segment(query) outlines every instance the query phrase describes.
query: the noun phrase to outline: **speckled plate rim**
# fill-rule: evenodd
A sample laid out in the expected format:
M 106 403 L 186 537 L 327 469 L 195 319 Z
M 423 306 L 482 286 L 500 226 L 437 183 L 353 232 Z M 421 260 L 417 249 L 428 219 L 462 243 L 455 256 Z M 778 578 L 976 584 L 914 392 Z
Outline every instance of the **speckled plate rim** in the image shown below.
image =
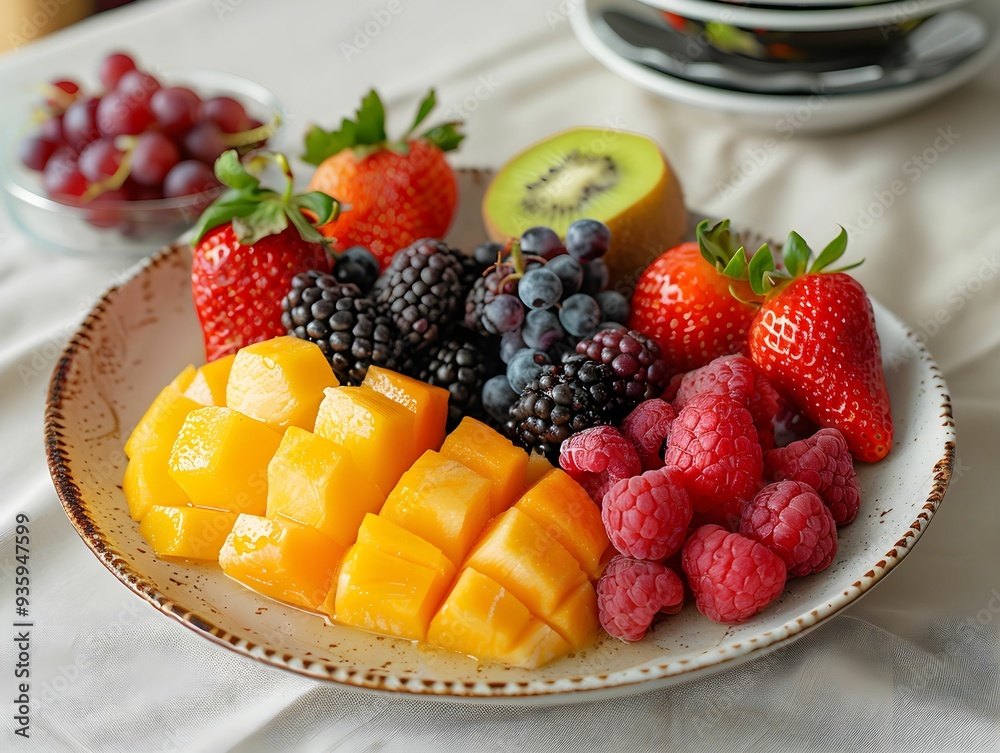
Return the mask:
M 51 378 L 44 420 L 45 450 L 54 486 L 70 521 L 91 551 L 119 581 L 156 609 L 217 644 L 258 661 L 311 678 L 333 682 L 350 689 L 388 693 L 432 700 L 514 703 L 567 703 L 597 700 L 627 693 L 641 693 L 718 671 L 723 666 L 735 666 L 775 650 L 819 625 L 862 596 L 896 567 L 921 536 L 940 505 L 950 481 L 955 458 L 955 430 L 950 401 L 943 375 L 920 339 L 891 313 L 874 303 L 899 326 L 933 379 L 928 392 L 940 400 L 944 442 L 939 460 L 935 463 L 929 491 L 919 514 L 890 550 L 879 556 L 863 576 L 829 602 L 761 635 L 686 659 L 634 667 L 613 673 L 530 681 L 488 682 L 445 681 L 390 673 L 376 673 L 280 653 L 230 633 L 163 594 L 141 573 L 136 571 L 107 540 L 88 512 L 88 504 L 73 476 L 73 466 L 63 434 L 65 424 L 62 409 L 68 378 L 78 353 L 87 349 L 94 329 L 123 287 L 136 277 L 167 262 L 175 262 L 186 246 L 180 242 L 169 245 L 132 269 L 130 277 L 107 290 L 65 346 Z

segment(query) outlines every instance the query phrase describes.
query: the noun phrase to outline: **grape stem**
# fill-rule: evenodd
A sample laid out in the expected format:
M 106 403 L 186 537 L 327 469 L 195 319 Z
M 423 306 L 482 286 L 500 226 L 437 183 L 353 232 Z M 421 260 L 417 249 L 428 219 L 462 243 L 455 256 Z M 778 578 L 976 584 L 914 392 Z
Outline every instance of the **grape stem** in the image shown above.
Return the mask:
M 275 113 L 271 122 L 246 131 L 230 134 L 223 134 L 222 141 L 227 147 L 240 147 L 267 140 L 273 135 L 281 123 L 281 118 L 279 114 Z

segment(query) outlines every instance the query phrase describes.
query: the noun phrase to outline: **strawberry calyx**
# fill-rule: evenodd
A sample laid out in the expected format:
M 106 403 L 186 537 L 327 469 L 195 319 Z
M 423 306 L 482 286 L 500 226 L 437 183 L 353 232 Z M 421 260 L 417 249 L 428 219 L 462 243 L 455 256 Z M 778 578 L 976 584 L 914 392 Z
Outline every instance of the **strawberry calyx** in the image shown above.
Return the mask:
M 418 139 L 428 141 L 444 152 L 456 149 L 465 136 L 458 131 L 462 121 L 450 121 L 430 128 L 417 135 L 413 135 L 437 103 L 433 87 L 421 102 L 410 127 L 400 140 L 389 140 L 385 130 L 385 110 L 379 94 L 373 89 L 363 99 L 354 119 L 344 118 L 339 130 L 327 131 L 313 123 L 305 137 L 305 151 L 301 158 L 306 162 L 318 166 L 328 158 L 350 148 L 361 159 L 379 151 L 388 150 L 406 155 L 412 142 Z
M 769 247 L 765 243 L 762 249 L 766 249 L 767 253 L 756 253 L 746 265 L 743 279 L 747 280 L 754 293 L 765 298 L 771 298 L 778 294 L 794 279 L 808 275 L 829 274 L 850 270 L 862 264 L 864 260 L 831 269 L 831 265 L 838 261 L 845 253 L 848 239 L 846 231 L 842 226 L 837 236 L 825 246 L 817 256 L 800 234 L 794 231 L 790 233 L 781 253 L 781 268 L 777 266 Z
M 196 244 L 208 231 L 230 222 L 235 236 L 241 244 L 250 245 L 267 236 L 282 233 L 291 222 L 304 241 L 321 244 L 328 248 L 334 239 L 323 236 L 317 228 L 337 218 L 341 204 L 335 199 L 319 191 L 294 194 L 292 171 L 284 154 L 259 151 L 249 159 L 249 168 L 243 164 L 236 150 L 228 150 L 219 157 L 214 168 L 216 176 L 228 189 L 204 210 L 194 228 L 192 244 Z M 286 184 L 282 192 L 262 187 L 257 175 L 270 163 L 276 164 L 285 176 Z
M 737 281 L 747 281 L 749 263 L 746 251 L 743 245 L 736 246 L 736 242 L 731 233 L 729 219 L 724 219 L 711 226 L 708 219 L 700 221 L 696 229 L 696 237 L 702 257 L 713 266 L 720 276 Z M 732 282 L 729 286 L 729 293 L 742 304 L 757 307 L 762 301 L 755 299 L 747 299 L 740 294 Z M 766 257 L 773 262 L 772 253 L 765 243 L 750 258 Z

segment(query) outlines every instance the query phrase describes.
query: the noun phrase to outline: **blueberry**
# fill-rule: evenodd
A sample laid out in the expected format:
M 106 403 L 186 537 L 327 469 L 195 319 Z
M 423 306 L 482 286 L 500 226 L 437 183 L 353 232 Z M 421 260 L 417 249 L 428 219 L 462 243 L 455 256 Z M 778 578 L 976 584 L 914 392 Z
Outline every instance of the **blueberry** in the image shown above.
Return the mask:
M 583 267 L 577 260 L 567 254 L 555 258 L 546 264 L 546 269 L 554 273 L 559 277 L 562 284 L 562 296 L 567 297 L 579 291 L 583 281 Z
M 630 305 L 628 299 L 619 292 L 611 290 L 603 290 L 594 295 L 600 307 L 606 321 L 619 322 L 627 322 L 630 311 Z
M 533 227 L 523 233 L 520 240 L 520 248 L 524 254 L 540 256 L 547 260 L 565 253 L 566 249 L 558 235 L 551 229 L 547 227 Z
M 545 309 L 556 305 L 562 297 L 562 284 L 560 278 L 553 272 L 544 267 L 529 269 L 520 280 L 518 286 L 518 294 L 521 299 L 530 309 Z
M 595 294 L 607 287 L 609 280 L 609 272 L 603 259 L 597 259 L 583 264 L 584 277 L 580 292 L 590 294 Z
M 369 250 L 359 246 L 353 246 L 340 254 L 334 267 L 333 274 L 338 281 L 343 283 L 348 282 L 356 284 L 363 292 L 367 292 L 374 284 L 379 274 L 380 269 L 378 260 Z
M 482 326 L 490 333 L 500 335 L 519 328 L 524 320 L 525 312 L 524 307 L 518 298 L 509 294 L 500 294 L 484 306 L 482 316 Z
M 589 337 L 596 331 L 601 321 L 601 310 L 596 300 L 590 295 L 579 293 L 566 299 L 559 311 L 559 319 L 566 331 L 572 335 L 580 338 Z
M 495 242 L 486 242 L 476 247 L 473 252 L 473 257 L 478 264 L 484 267 L 488 267 L 497 263 L 498 257 L 503 249 L 503 245 Z
M 610 241 L 610 231 L 604 223 L 591 219 L 582 219 L 576 221 L 569 226 L 566 235 L 566 248 L 569 254 L 581 262 L 594 260 L 602 256 L 607 252 Z
M 506 376 L 510 386 L 514 391 L 520 394 L 529 383 L 540 375 L 543 365 L 550 363 L 550 359 L 544 352 L 530 349 L 525 349 L 516 354 L 507 365 Z
M 489 415 L 498 422 L 503 422 L 507 420 L 510 408 L 518 398 L 519 394 L 512 390 L 506 376 L 501 374 L 493 377 L 486 381 L 482 389 L 482 404 Z
M 520 351 L 527 347 L 524 341 L 520 330 L 516 330 L 505 333 L 501 338 L 499 351 L 501 360 L 506 364 Z
M 530 348 L 547 351 L 563 338 L 565 333 L 560 323 L 558 315 L 552 310 L 532 310 L 527 314 L 522 332 L 523 341 Z

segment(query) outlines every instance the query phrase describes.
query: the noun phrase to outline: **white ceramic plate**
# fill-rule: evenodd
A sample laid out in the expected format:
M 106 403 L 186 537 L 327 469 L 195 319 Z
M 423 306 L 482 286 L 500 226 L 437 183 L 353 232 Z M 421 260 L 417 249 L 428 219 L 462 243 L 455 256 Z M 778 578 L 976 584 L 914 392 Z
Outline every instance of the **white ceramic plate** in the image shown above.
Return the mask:
M 120 485 L 125 463 L 123 442 L 153 397 L 186 363 L 201 361 L 201 338 L 190 298 L 189 248 L 178 243 L 137 268 L 130 280 L 109 290 L 67 345 L 52 378 L 46 416 L 46 446 L 52 478 L 69 518 L 93 553 L 130 591 L 205 638 L 248 657 L 304 675 L 353 687 L 454 700 L 554 703 L 636 693 L 715 672 L 766 653 L 806 633 L 865 593 L 906 556 L 933 516 L 947 488 L 953 461 L 954 429 L 944 379 L 924 348 L 896 318 L 876 304 L 896 428 L 896 447 L 883 463 L 858 468 L 864 500 L 858 518 L 843 531 L 836 561 L 825 573 L 790 582 L 783 597 L 754 619 L 735 627 L 718 626 L 699 615 L 692 605 L 660 624 L 650 637 L 635 645 L 604 638 L 592 647 L 533 671 L 479 663 L 469 658 L 326 623 L 319 617 L 263 598 L 225 577 L 214 564 L 184 565 L 157 560 L 131 520 Z M 451 239 L 467 248 L 483 239 L 478 209 L 487 173 L 461 172 L 459 218 Z
M 713 0 L 643 0 L 647 5 L 691 19 L 717 21 L 744 28 L 759 28 L 771 31 L 813 31 L 855 29 L 877 27 L 884 24 L 897 24 L 911 18 L 921 18 L 946 9 L 969 3 L 971 0 L 899 0 L 860 7 L 830 8 L 789 8 L 777 9 L 745 6 Z
M 585 49 L 604 66 L 621 77 L 663 97 L 690 105 L 737 115 L 742 122 L 782 134 L 830 132 L 867 126 L 896 117 L 925 105 L 964 84 L 986 69 L 1000 51 L 1000 36 L 997 32 L 1000 10 L 992 0 L 972 7 L 990 24 L 990 42 L 944 74 L 898 87 L 855 93 L 792 95 L 750 93 L 727 90 L 678 78 L 623 58 L 606 44 L 595 30 L 594 25 L 605 10 L 617 10 L 658 21 L 658 11 L 636 0 L 584 0 L 572 8 L 570 19 L 574 32 Z

